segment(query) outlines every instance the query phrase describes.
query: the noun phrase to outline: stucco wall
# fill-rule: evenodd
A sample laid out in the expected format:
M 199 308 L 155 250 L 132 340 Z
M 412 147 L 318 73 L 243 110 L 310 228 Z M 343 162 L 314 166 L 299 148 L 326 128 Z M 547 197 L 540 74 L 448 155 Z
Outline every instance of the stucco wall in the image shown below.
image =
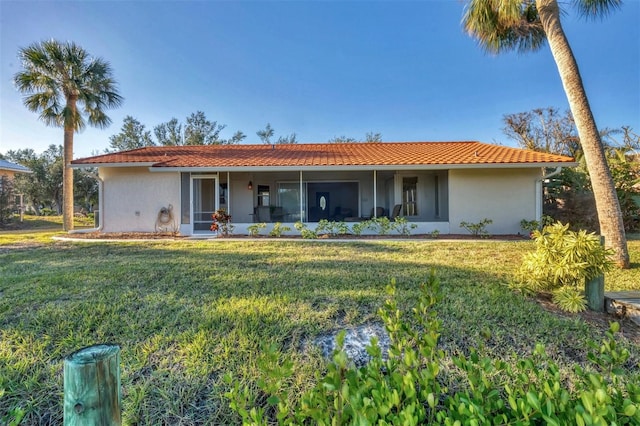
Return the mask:
M 464 170 L 454 169 L 449 171 L 449 205 L 450 233 L 469 233 L 465 229 L 458 226 L 462 220 L 471 223 L 477 223 L 486 218 L 493 220 L 492 224 L 487 226 L 487 231 L 492 234 L 515 234 L 522 231 L 519 223 L 523 219 L 531 220 L 536 219 L 536 181 L 541 175 L 541 169 L 516 169 L 486 170 L 480 169 Z
M 139 168 L 108 168 L 100 169 L 100 177 L 104 180 L 103 193 L 103 203 L 100 207 L 100 218 L 104 232 L 155 232 L 155 226 L 159 211 L 163 207 L 173 206 L 173 214 L 176 226 L 179 226 L 180 218 L 180 173 L 150 173 L 147 168 Z
M 3 176 L 4 176 L 9 180 L 13 180 L 15 176 L 16 173 L 12 170 L 2 169 L 0 169 L 0 177 Z

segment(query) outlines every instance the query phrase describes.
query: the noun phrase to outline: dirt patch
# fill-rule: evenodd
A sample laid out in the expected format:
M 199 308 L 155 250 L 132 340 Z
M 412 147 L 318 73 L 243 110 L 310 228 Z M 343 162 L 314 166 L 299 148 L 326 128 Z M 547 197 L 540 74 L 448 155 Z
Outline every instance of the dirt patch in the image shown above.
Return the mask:
M 588 310 L 578 313 L 569 313 L 561 310 L 552 301 L 550 294 L 541 294 L 536 297 L 536 301 L 547 311 L 561 317 L 570 318 L 580 317 L 584 321 L 597 328 L 604 333 L 609 330 L 611 321 L 620 323 L 620 335 L 624 336 L 630 341 L 636 344 L 640 344 L 640 326 L 635 323 L 628 318 L 623 316 L 614 315 L 606 312 L 597 312 Z

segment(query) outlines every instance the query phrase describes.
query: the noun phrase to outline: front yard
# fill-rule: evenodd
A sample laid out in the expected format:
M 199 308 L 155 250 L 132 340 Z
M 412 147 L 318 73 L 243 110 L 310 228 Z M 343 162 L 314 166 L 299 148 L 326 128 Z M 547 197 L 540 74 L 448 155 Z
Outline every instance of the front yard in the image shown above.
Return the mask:
M 319 351 L 307 342 L 321 333 L 378 321 L 377 310 L 385 299 L 384 287 L 395 277 L 402 305 L 409 308 L 415 300 L 417 288 L 434 268 L 441 282 L 443 297 L 437 308 L 444 326 L 439 345 L 450 355 L 466 351 L 472 346 L 484 346 L 484 352 L 514 364 L 520 354 L 530 354 L 537 341 L 545 344 L 552 357 L 568 372 L 587 359 L 589 338 L 598 338 L 604 328 L 579 316 L 563 316 L 544 309 L 538 302 L 513 293 L 506 287 L 523 254 L 534 247 L 530 242 L 462 241 L 382 241 L 342 242 L 250 240 L 234 241 L 55 242 L 29 233 L 22 236 L 0 234 L 0 424 L 16 407 L 25 411 L 24 424 L 62 424 L 62 358 L 81 347 L 110 341 L 121 345 L 121 370 L 125 424 L 231 424 L 239 422 L 222 395 L 226 389 L 222 376 L 230 370 L 250 384 L 257 380 L 257 356 L 263 344 L 272 343 L 299 362 L 290 385 L 300 389 L 308 388 L 325 362 Z M 640 289 L 640 241 L 630 241 L 633 270 L 611 272 L 606 279 L 607 289 Z M 621 343 L 631 349 L 630 371 L 637 368 L 640 343 L 634 336 L 632 326 L 624 322 Z

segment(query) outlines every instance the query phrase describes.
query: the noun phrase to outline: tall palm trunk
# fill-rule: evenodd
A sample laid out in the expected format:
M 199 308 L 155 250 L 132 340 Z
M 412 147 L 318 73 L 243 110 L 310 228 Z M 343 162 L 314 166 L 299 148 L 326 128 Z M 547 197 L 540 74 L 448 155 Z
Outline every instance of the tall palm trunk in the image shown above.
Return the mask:
M 605 237 L 605 244 L 615 251 L 614 260 L 621 268 L 629 268 L 629 257 L 622 215 L 613 180 L 607 162 L 602 142 L 589 104 L 576 61 L 561 25 L 560 16 L 560 11 L 557 0 L 536 0 L 536 5 L 550 48 L 558 69 L 561 79 L 575 122 L 590 177 L 595 198 L 601 234 Z
M 73 147 L 74 129 L 73 120 L 65 120 L 64 129 L 63 164 L 63 230 L 70 231 L 74 229 L 74 205 L 73 182 L 73 170 L 70 166 L 73 156 Z M 67 102 L 67 106 L 71 112 L 71 117 L 75 117 L 77 96 L 70 96 Z

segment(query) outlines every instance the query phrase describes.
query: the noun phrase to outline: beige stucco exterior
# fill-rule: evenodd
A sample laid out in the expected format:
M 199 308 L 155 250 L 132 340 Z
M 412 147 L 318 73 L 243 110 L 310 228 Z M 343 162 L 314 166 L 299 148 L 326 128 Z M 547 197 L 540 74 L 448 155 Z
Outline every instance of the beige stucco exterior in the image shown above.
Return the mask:
M 454 169 L 449 171 L 449 220 L 451 233 L 468 233 L 465 229 L 459 226 L 460 222 L 477 223 L 486 218 L 494 222 L 485 228 L 492 234 L 515 234 L 522 231 L 520 224 L 521 219 L 534 220 L 540 220 L 536 215 L 536 199 L 542 195 L 537 193 L 537 187 L 536 183 L 541 177 L 541 169 L 533 168 L 483 169 Z
M 486 227 L 490 234 L 513 234 L 521 232 L 520 221 L 538 219 L 536 205 L 540 197 L 539 184 L 542 168 L 458 169 L 392 172 L 376 172 L 376 194 L 374 198 L 374 171 L 303 172 L 304 182 L 341 181 L 359 181 L 359 215 L 367 218 L 374 204 L 388 208 L 401 202 L 402 178 L 409 176 L 417 177 L 419 197 L 418 210 L 421 215 L 406 218 L 419 226 L 413 233 L 428 233 L 438 230 L 441 234 L 469 232 L 458 225 L 463 221 L 476 223 L 487 217 L 494 222 Z M 152 232 L 156 230 L 156 221 L 161 208 L 172 205 L 175 229 L 185 235 L 193 233 L 190 222 L 181 220 L 181 200 L 189 200 L 192 194 L 181 194 L 181 173 L 170 171 L 151 172 L 148 167 L 106 167 L 99 170 L 101 181 L 100 220 L 102 232 Z M 293 172 L 251 172 L 207 174 L 218 179 L 218 184 L 228 184 L 225 204 L 218 205 L 231 212 L 237 233 L 246 233 L 247 226 L 256 221 L 253 215 L 259 185 L 270 185 L 274 194 L 271 203 L 276 203 L 275 188 L 279 182 L 296 182 L 301 174 Z M 439 205 L 438 216 L 434 215 L 436 201 Z M 254 188 L 247 188 L 250 180 Z
M 5 177 L 9 180 L 13 180 L 16 174 L 16 172 L 12 170 L 9 170 L 0 168 L 0 176 L 4 176 Z
M 152 173 L 145 167 L 129 167 L 125 168 L 99 168 L 99 175 L 102 181 L 102 191 L 100 203 L 100 221 L 103 232 L 154 232 L 160 208 L 173 206 L 173 215 L 177 229 L 179 229 L 180 215 L 180 174 L 176 172 Z

